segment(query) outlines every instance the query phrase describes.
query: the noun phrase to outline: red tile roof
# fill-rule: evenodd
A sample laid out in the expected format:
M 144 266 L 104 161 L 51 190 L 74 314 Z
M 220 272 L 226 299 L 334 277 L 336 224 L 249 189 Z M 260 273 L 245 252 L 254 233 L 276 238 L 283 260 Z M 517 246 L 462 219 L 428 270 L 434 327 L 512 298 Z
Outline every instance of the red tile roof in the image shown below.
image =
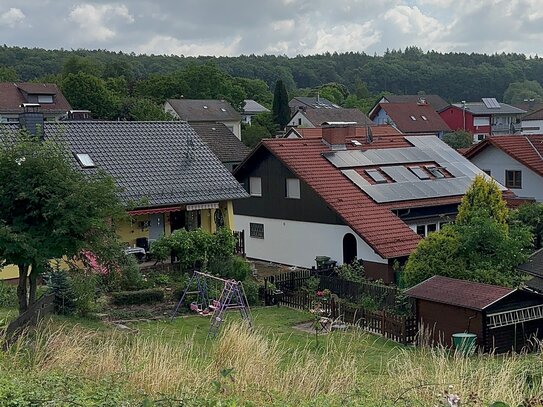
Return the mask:
M 72 109 L 72 108 L 56 84 L 24 83 L 0 83 L 0 112 L 11 113 L 18 113 L 22 111 L 19 105 L 29 102 L 26 96 L 28 94 L 36 95 L 41 94 L 53 95 L 53 103 L 41 103 L 40 110 L 47 112 L 53 112 L 64 113 Z
M 409 255 L 415 248 L 420 240 L 419 236 L 413 231 L 389 209 L 376 203 L 349 180 L 321 154 L 331 150 L 319 140 L 321 139 L 267 139 L 262 142 L 262 146 L 266 148 L 302 180 L 306 183 L 361 237 L 380 255 L 384 258 L 393 258 Z M 386 137 L 376 140 L 371 144 L 363 148 L 384 148 L 405 147 L 411 145 L 402 137 Z
M 398 130 L 390 125 L 375 125 L 371 127 L 371 132 L 374 138 L 382 136 L 397 136 L 403 134 Z M 318 139 L 322 138 L 322 126 L 317 128 L 295 128 L 296 132 L 304 139 L 312 138 L 316 138 Z M 356 127 L 356 137 L 366 138 L 367 134 L 367 127 Z
M 514 289 L 468 281 L 439 276 L 434 276 L 407 290 L 406 295 L 419 299 L 462 307 L 480 311 L 515 291 Z
M 424 105 L 420 105 L 416 103 L 380 103 L 378 109 L 376 109 L 370 117 L 373 120 L 380 109 L 383 109 L 401 132 L 406 133 L 433 133 L 441 131 L 450 131 L 450 129 L 438 113 L 434 110 L 432 106 L 428 104 Z M 412 117 L 416 118 L 413 121 Z M 424 116 L 426 120 L 422 117 Z
M 464 155 L 469 159 L 477 155 L 487 147 L 491 145 L 501 150 L 514 159 L 532 170 L 543 177 L 543 135 L 507 135 L 505 136 L 492 136 L 477 144 L 468 150 Z

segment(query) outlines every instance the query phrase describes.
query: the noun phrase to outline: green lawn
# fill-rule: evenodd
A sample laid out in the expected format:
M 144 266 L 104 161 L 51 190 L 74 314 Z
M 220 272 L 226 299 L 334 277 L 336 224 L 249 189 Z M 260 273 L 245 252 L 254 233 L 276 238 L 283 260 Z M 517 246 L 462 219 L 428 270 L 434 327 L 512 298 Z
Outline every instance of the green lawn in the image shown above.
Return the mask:
M 286 352 L 299 348 L 308 347 L 319 353 L 328 347 L 342 346 L 349 342 L 350 348 L 362 356 L 368 370 L 376 373 L 381 371 L 386 361 L 398 354 L 399 350 L 406 347 L 396 343 L 368 333 L 338 332 L 319 336 L 317 345 L 315 335 L 293 328 L 300 323 L 310 321 L 312 317 L 308 312 L 300 311 L 284 307 L 260 307 L 251 309 L 255 328 L 271 338 L 278 338 L 282 343 Z M 203 346 L 209 346 L 211 342 L 207 339 L 210 317 L 194 315 L 184 315 L 173 320 L 145 322 L 130 324 L 130 327 L 137 328 L 141 334 L 152 336 L 159 336 L 167 340 L 183 340 L 192 336 L 197 344 Z M 225 325 L 229 322 L 239 320 L 239 314 L 232 312 L 228 315 Z

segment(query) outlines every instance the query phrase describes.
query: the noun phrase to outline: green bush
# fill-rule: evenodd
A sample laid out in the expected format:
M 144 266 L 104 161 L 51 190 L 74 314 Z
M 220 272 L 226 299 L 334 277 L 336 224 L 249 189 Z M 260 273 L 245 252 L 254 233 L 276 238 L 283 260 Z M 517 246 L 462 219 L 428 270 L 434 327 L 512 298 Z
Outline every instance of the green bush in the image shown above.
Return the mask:
M 149 304 L 158 302 L 162 302 L 164 299 L 164 293 L 161 289 L 157 288 L 150 288 L 152 289 L 147 289 L 135 291 L 126 291 L 116 292 L 112 293 L 112 300 L 113 304 L 118 305 L 130 305 Z
M 121 267 L 120 273 L 121 273 L 119 285 L 121 290 L 129 291 L 134 290 L 139 290 L 145 287 L 145 282 L 140 272 L 140 270 L 136 260 L 133 256 L 126 256 L 125 262 Z
M 361 282 L 365 280 L 365 271 L 361 261 L 354 260 L 349 264 L 343 264 L 336 269 L 339 278 L 349 281 L 354 282 Z
M 219 259 L 217 258 L 210 260 L 208 267 L 209 273 L 228 279 L 234 279 L 237 281 L 244 281 L 247 277 L 251 275 L 251 268 L 249 263 L 241 257 L 232 255 L 228 258 Z
M 243 286 L 249 305 L 257 305 L 259 302 L 259 286 L 257 282 L 252 279 L 248 279 L 244 281 L 243 282 Z
M 98 309 L 96 300 L 97 298 L 97 290 L 98 278 L 95 274 L 78 272 L 73 272 L 69 274 L 69 283 L 74 297 L 73 301 L 75 306 L 75 312 L 81 316 L 85 316 L 92 312 L 96 312 Z
M 57 269 L 48 274 L 47 283 L 50 293 L 54 294 L 55 312 L 62 315 L 70 315 L 74 313 L 76 309 L 76 295 L 70 282 L 68 274 L 65 270 Z
M 18 305 L 16 289 L 17 289 L 15 285 L 10 285 L 4 282 L 0 282 L 0 307 L 15 307 Z

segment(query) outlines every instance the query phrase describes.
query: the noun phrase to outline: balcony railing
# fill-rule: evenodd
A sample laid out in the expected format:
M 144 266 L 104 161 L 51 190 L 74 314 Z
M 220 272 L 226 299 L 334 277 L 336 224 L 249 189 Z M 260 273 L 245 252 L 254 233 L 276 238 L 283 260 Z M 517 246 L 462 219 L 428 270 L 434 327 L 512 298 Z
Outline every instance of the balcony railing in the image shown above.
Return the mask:
M 513 124 L 496 124 L 492 125 L 491 130 L 491 131 L 493 135 L 500 134 L 511 134 L 516 133 L 521 131 L 521 125 L 520 123 L 517 123 Z

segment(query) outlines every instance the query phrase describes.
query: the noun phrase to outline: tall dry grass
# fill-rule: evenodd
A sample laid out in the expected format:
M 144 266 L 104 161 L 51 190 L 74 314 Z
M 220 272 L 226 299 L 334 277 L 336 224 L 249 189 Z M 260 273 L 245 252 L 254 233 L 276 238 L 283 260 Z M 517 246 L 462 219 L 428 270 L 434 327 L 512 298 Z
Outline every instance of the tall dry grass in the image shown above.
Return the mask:
M 130 391 L 143 392 L 150 395 L 169 394 L 181 394 L 185 396 L 197 396 L 221 394 L 253 401 L 262 405 L 276 399 L 302 401 L 322 396 L 338 400 L 355 389 L 362 371 L 355 352 L 349 352 L 349 341 L 342 341 L 341 346 L 331 346 L 317 353 L 309 346 L 291 351 L 284 350 L 280 340 L 248 329 L 239 323 L 225 326 L 220 338 L 209 346 L 197 346 L 193 340 L 173 341 L 159 336 L 151 338 L 146 336 L 112 332 L 91 331 L 78 327 L 59 327 L 45 326 L 32 336 L 20 339 L 12 351 L 12 363 L 25 363 L 36 375 L 53 371 L 98 380 L 109 377 L 123 383 Z M 222 377 L 219 372 L 232 369 L 228 377 Z
M 469 357 L 465 357 L 442 347 L 416 349 L 415 351 L 404 350 L 389 363 L 388 375 L 395 378 L 393 387 L 389 388 L 389 392 L 396 395 L 395 401 L 415 400 L 424 405 L 435 405 L 439 393 L 448 390 L 457 394 L 465 401 L 471 400 L 469 405 L 478 406 L 486 406 L 495 401 L 502 401 L 512 406 L 520 406 L 525 398 L 540 397 L 543 393 L 543 366 L 540 353 L 532 355 L 522 355 L 516 354 L 499 356 L 479 354 Z M 396 385 L 401 382 L 401 386 Z
M 472 406 L 486 406 L 497 399 L 516 407 L 526 398 L 543 395 L 543 362 L 540 354 L 499 356 L 478 355 L 468 358 L 452 354 L 443 348 L 405 348 L 390 359 L 380 372 L 365 370 L 365 353 L 360 351 L 360 343 L 368 343 L 366 334 L 359 332 L 337 335 L 316 352 L 313 344 L 295 349 L 284 347 L 284 338 L 265 332 L 250 330 L 240 323 L 225 326 L 218 340 L 206 344 L 198 343 L 191 338 L 181 341 L 158 335 L 153 337 L 115 332 L 92 331 L 79 327 L 45 325 L 34 334 L 22 337 L 3 359 L 4 368 L 24 368 L 37 375 L 54 372 L 97 380 L 108 378 L 115 380 L 130 392 L 142 392 L 154 396 L 162 394 L 205 397 L 231 397 L 261 405 L 268 405 L 278 401 L 288 401 L 288 405 L 305 405 L 310 400 L 325 400 L 325 405 L 391 406 L 401 405 L 436 405 L 438 395 L 450 386 L 465 400 L 470 396 L 473 401 Z

